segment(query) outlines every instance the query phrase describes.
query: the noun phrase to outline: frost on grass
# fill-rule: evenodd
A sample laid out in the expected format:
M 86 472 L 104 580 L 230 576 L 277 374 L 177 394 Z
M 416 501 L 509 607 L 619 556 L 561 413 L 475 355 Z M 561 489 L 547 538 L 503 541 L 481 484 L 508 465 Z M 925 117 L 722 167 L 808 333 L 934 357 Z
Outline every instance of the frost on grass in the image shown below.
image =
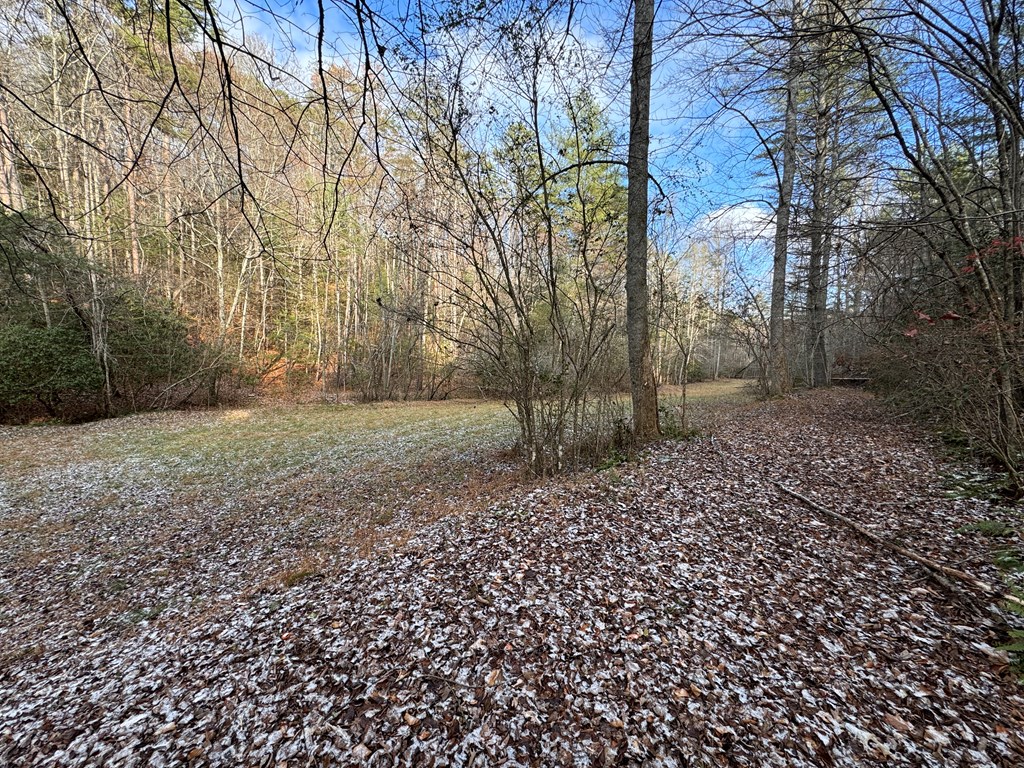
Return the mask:
M 985 543 L 963 527 L 987 514 L 986 504 L 945 495 L 940 460 L 913 431 L 886 424 L 868 400 L 837 391 L 746 409 L 722 420 L 714 441 L 658 445 L 636 464 L 509 492 L 487 507 L 443 485 L 461 461 L 438 452 L 429 481 L 388 496 L 387 486 L 404 483 L 361 465 L 372 483 L 333 468 L 358 497 L 406 519 L 404 536 L 361 549 L 332 528 L 363 534 L 342 483 L 309 488 L 301 461 L 283 466 L 270 484 L 240 483 L 227 472 L 179 500 L 182 475 L 158 462 L 145 471 L 128 456 L 86 458 L 60 472 L 19 467 L 30 483 L 4 487 L 5 510 L 0 637 L 0 762 L 55 765 L 429 765 L 476 766 L 913 765 L 1017 766 L 1024 762 L 1024 699 L 996 649 L 995 616 L 930 584 L 921 570 L 821 519 L 770 484 L 775 477 L 879 532 L 992 580 Z M 36 495 L 67 494 L 64 503 L 19 514 L 16 497 L 40 486 L 42 474 L 55 478 Z M 469 509 L 432 521 L 421 510 L 448 501 Z M 281 485 L 316 497 L 308 508 L 280 494 Z M 298 559 L 294 579 L 273 577 L 286 558 Z M 226 456 L 235 473 L 246 461 Z

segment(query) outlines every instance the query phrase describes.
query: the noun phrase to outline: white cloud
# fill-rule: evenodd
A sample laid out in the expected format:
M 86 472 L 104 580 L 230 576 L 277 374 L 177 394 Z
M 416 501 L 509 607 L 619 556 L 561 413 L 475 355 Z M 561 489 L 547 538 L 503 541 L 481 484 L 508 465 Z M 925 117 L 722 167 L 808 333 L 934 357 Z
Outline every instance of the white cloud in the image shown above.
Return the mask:
M 214 0 L 222 33 L 239 45 L 272 59 L 277 68 L 273 79 L 292 80 L 301 87 L 307 86 L 318 65 L 317 37 L 319 22 L 319 13 L 314 6 L 301 3 L 284 3 L 279 0 Z M 325 68 L 335 64 L 357 69 L 356 62 L 360 61 L 361 41 L 349 16 L 342 5 L 332 4 L 326 7 L 324 22 L 323 64 Z
M 765 240 L 772 236 L 771 228 L 774 220 L 773 212 L 758 204 L 747 202 L 734 205 L 724 206 L 701 217 L 694 226 L 693 236 L 703 239 L 731 239 L 749 242 Z

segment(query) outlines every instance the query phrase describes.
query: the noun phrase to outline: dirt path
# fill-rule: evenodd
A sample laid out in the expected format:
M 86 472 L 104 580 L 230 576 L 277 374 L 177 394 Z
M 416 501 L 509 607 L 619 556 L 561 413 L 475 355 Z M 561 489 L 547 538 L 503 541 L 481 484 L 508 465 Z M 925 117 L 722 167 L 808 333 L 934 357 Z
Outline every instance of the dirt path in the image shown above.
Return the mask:
M 957 530 L 991 513 L 983 502 L 948 498 L 941 474 L 949 469 L 917 432 L 890 424 L 865 395 L 836 390 L 738 410 L 718 420 L 713 440 L 661 444 L 637 463 L 514 492 L 489 508 L 424 524 L 399 550 L 366 558 L 326 553 L 316 571 L 290 585 L 274 580 L 181 621 L 164 614 L 120 634 L 67 625 L 65 637 L 46 638 L 0 665 L 0 763 L 76 765 L 709 765 L 1021 765 L 1024 761 L 1024 699 L 997 651 L 993 615 L 935 587 L 920 569 L 874 547 L 781 493 L 770 481 L 777 478 L 881 533 L 920 548 L 930 556 L 994 580 L 984 538 Z M 2 572 L 4 643 L 28 641 L 11 623 L 45 603 L 55 611 L 89 585 L 53 578 L 53 563 L 42 562 L 29 591 L 23 578 Z M 290 534 L 286 516 L 268 511 L 261 524 L 269 553 Z M 80 530 L 88 524 L 65 509 L 46 524 Z M 131 566 L 188 570 L 188 562 Z M 199 536 L 223 537 L 213 525 Z

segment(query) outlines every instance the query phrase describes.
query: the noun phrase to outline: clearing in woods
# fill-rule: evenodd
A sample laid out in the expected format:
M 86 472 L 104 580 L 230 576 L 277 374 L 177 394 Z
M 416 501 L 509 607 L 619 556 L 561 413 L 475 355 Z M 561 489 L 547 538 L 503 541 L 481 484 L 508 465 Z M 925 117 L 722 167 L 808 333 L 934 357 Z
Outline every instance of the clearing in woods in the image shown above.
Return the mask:
M 731 384 L 693 387 L 692 403 L 703 438 L 655 444 L 633 463 L 544 482 L 527 481 L 501 453 L 514 429 L 499 404 L 468 402 L 362 406 L 298 406 L 145 415 L 79 426 L 0 428 L 0 763 L 23 765 L 861 765 L 1021 765 L 1024 761 L 1024 698 L 999 650 L 1000 617 L 975 595 L 946 591 L 917 566 L 820 515 L 773 484 L 777 480 L 887 538 L 995 584 L 990 539 L 964 525 L 1015 512 L 947 493 L 954 466 L 914 428 L 892 423 L 864 392 L 833 390 L 757 404 Z

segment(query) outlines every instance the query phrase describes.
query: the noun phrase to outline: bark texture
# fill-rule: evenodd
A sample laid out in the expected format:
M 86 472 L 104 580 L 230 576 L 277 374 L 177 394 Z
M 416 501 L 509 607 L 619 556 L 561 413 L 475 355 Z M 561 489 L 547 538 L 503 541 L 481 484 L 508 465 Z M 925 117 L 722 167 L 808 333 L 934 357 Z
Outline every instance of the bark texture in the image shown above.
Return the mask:
M 634 17 L 630 105 L 630 131 L 628 165 L 628 197 L 626 286 L 627 306 L 626 317 L 634 432 L 639 439 L 648 438 L 658 434 L 657 392 L 653 369 L 648 320 L 647 241 L 649 128 L 654 9 L 654 0 L 636 0 Z

